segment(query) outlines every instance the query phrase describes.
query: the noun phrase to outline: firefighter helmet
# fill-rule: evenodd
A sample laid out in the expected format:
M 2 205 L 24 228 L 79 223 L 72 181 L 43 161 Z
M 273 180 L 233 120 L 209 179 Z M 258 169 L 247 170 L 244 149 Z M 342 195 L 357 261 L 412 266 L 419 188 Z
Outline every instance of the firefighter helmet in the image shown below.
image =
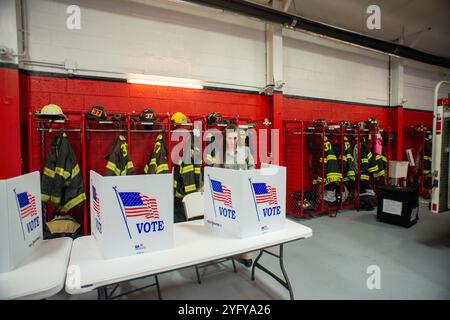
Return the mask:
M 369 118 L 366 122 L 368 123 L 366 124 L 377 126 L 379 125 L 378 121 L 374 118 Z
M 146 122 L 155 122 L 158 118 L 158 117 L 155 112 L 151 109 L 150 108 L 146 108 L 140 113 L 139 118 L 141 121 Z
M 107 118 L 107 112 L 106 112 L 104 107 L 102 106 L 96 106 L 92 107 L 91 111 L 86 113 L 86 118 L 93 120 L 106 120 Z
M 349 128 L 350 126 L 350 122 L 347 120 L 342 120 L 340 123 L 341 126 L 345 128 Z
M 208 124 L 212 124 L 221 122 L 222 121 L 222 117 L 221 113 L 217 112 L 213 112 L 208 115 L 206 120 Z
M 40 111 L 36 112 L 36 116 L 40 118 L 55 119 L 64 119 L 65 117 L 62 110 L 58 105 L 54 104 L 49 104 L 42 107 Z
M 326 127 L 327 127 L 327 120 L 323 119 L 316 119 L 314 122 L 314 126 L 323 127 L 321 126 Z
M 122 113 L 114 113 L 111 118 L 112 121 L 120 121 L 118 122 L 125 120 L 126 116 L 121 114 Z
M 172 115 L 171 119 L 172 123 L 177 124 L 186 124 L 190 122 L 189 118 L 184 114 L 180 112 L 176 112 L 176 113 Z

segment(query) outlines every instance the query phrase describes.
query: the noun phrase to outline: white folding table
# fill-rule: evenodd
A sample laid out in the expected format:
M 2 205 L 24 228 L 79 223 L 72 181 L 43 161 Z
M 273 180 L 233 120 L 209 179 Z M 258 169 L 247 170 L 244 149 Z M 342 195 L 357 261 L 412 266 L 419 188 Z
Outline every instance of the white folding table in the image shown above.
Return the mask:
M 54 295 L 60 291 L 64 286 L 70 254 L 73 242 L 71 238 L 56 238 L 58 239 L 44 240 L 42 243 L 20 266 L 10 272 L 0 273 L 0 300 L 13 299 L 45 299 Z
M 72 283 L 66 283 L 66 292 L 70 294 L 81 294 L 97 289 L 99 299 L 105 299 L 112 298 L 107 289 L 108 286 L 115 285 L 115 290 L 120 283 L 136 279 L 155 276 L 156 282 L 152 285 L 156 285 L 160 296 L 159 284 L 156 276 L 159 274 L 205 263 L 249 252 L 261 250 L 254 263 L 252 271 L 252 280 L 254 280 L 255 268 L 259 268 L 273 277 L 289 291 L 291 300 L 293 297 L 293 292 L 283 265 L 283 244 L 294 241 L 307 238 L 312 236 L 312 229 L 292 221 L 286 219 L 286 226 L 284 230 L 269 233 L 254 237 L 241 239 L 222 236 L 212 232 L 204 227 L 202 219 L 188 222 L 179 223 L 174 225 L 174 236 L 175 244 L 173 248 L 149 253 L 106 260 L 102 256 L 95 239 L 91 236 L 80 237 L 74 241 L 68 269 L 77 268 L 80 278 Z M 264 252 L 272 255 L 278 258 L 285 279 L 283 280 L 278 277 L 259 263 L 260 258 Z M 263 249 L 276 246 L 280 246 L 280 254 L 276 255 Z

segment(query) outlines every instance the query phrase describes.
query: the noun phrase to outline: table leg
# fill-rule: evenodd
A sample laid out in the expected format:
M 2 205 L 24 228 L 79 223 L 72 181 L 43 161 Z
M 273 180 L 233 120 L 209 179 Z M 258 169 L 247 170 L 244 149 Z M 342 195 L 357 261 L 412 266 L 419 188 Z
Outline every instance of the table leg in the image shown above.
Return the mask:
M 107 292 L 107 288 L 105 287 L 101 287 L 97 289 L 98 296 L 98 300 L 107 300 L 108 298 Z
M 290 299 L 293 300 L 294 298 L 293 291 L 286 271 L 284 267 L 284 262 L 283 260 L 284 256 L 283 247 L 282 243 L 279 247 L 279 256 L 273 253 L 264 249 L 259 251 L 260 252 L 255 261 L 252 268 L 252 274 L 251 279 L 255 281 L 255 268 L 259 268 L 266 273 L 276 280 L 284 287 L 289 291 Z M 263 266 L 258 262 L 264 253 L 269 254 L 279 259 L 280 267 L 283 274 L 284 280 L 280 278 L 272 272 Z

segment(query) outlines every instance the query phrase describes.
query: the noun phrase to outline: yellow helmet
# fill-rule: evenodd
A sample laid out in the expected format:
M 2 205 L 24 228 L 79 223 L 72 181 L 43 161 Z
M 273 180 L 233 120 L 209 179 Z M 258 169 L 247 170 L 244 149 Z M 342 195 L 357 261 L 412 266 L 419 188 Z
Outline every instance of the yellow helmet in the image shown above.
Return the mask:
M 176 113 L 172 115 L 171 120 L 173 123 L 178 124 L 185 124 L 190 123 L 190 121 L 188 117 L 184 114 L 180 112 L 176 112 Z
M 62 110 L 58 105 L 54 104 L 48 104 L 41 108 L 40 112 L 36 112 L 36 115 L 41 118 L 48 118 L 52 119 L 54 118 L 61 119 L 65 118 Z

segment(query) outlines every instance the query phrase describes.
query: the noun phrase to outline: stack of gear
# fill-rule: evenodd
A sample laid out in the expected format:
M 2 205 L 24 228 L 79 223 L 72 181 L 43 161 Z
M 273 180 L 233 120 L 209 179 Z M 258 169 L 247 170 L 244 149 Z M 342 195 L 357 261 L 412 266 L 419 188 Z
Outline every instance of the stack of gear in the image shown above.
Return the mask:
M 129 156 L 125 137 L 122 134 L 116 137 L 108 155 L 104 158 L 107 162 L 105 174 L 107 176 L 115 176 L 134 175 L 135 173 L 134 166 Z
M 361 141 L 361 153 L 360 157 L 361 161 L 360 166 L 360 179 L 361 183 L 360 186 L 361 190 L 360 191 L 360 195 L 366 195 L 375 196 L 374 192 L 371 187 L 369 182 L 371 176 L 375 174 L 379 169 L 377 164 L 369 148 L 366 143 L 364 137 Z M 355 144 L 355 148 L 357 151 L 357 147 Z
M 75 154 L 71 147 L 66 134 L 64 133 L 54 137 L 51 143 L 50 150 L 45 165 L 41 183 L 41 194 L 43 202 L 50 202 L 57 206 L 57 210 L 63 213 L 66 213 L 73 208 L 82 204 L 86 199 L 84 191 L 82 178 Z M 73 226 L 66 225 L 62 227 L 60 223 L 56 222 L 54 223 L 47 223 L 49 230 L 53 233 L 60 232 L 73 233 Z
M 206 135 L 206 166 L 214 166 L 216 162 L 216 147 L 215 140 L 216 138 L 212 132 L 208 131 Z
M 356 170 L 356 165 L 354 157 L 353 157 L 350 143 L 347 137 L 344 136 L 344 153 L 343 157 L 344 165 L 343 180 L 344 182 L 355 181 Z
M 54 104 L 49 104 L 42 107 L 40 111 L 35 112 L 35 114 L 38 118 L 56 120 L 60 119 L 64 119 L 65 117 L 62 110 L 58 105 Z
M 300 211 L 301 209 L 306 210 L 314 209 L 313 208 L 314 200 L 314 194 L 312 191 L 308 190 L 303 192 L 303 204 L 301 201 L 301 191 L 295 191 L 293 194 L 294 205 L 294 209 Z
M 169 173 L 168 162 L 168 149 L 162 135 L 158 135 L 151 154 L 148 159 L 144 169 L 144 174 L 154 174 Z
M 85 116 L 88 119 L 99 121 L 103 120 L 107 120 L 108 115 L 103 106 L 94 106 L 91 110 L 91 111 L 86 113 Z
M 325 184 L 324 200 L 325 202 L 334 203 L 336 202 L 336 183 L 338 183 L 342 180 L 342 176 L 337 158 L 333 150 L 333 148 L 326 135 L 323 139 L 323 144 L 325 159 L 320 158 L 320 162 L 325 164 L 325 177 L 324 186 Z M 321 183 L 323 178 L 319 175 L 313 182 L 313 184 Z
M 432 159 L 432 145 L 431 138 L 427 137 L 425 140 L 425 144 L 424 161 L 424 166 L 423 170 L 424 176 L 429 176 L 431 175 Z
M 182 199 L 186 195 L 193 192 L 199 191 L 202 186 L 201 171 L 201 164 L 195 164 L 194 159 L 198 158 L 199 151 L 194 146 L 194 140 L 191 136 L 190 157 L 189 161 L 184 161 L 186 157 L 181 157 L 178 163 L 174 165 L 174 182 L 175 196 L 180 199 Z
M 383 143 L 383 139 L 380 133 L 377 133 L 375 137 L 374 146 L 375 161 L 377 165 L 378 169 L 377 171 L 373 173 L 374 178 L 377 178 L 382 177 L 386 175 L 386 171 L 385 171 L 387 164 L 387 160 L 385 156 L 383 154 L 383 149 L 382 147 Z

